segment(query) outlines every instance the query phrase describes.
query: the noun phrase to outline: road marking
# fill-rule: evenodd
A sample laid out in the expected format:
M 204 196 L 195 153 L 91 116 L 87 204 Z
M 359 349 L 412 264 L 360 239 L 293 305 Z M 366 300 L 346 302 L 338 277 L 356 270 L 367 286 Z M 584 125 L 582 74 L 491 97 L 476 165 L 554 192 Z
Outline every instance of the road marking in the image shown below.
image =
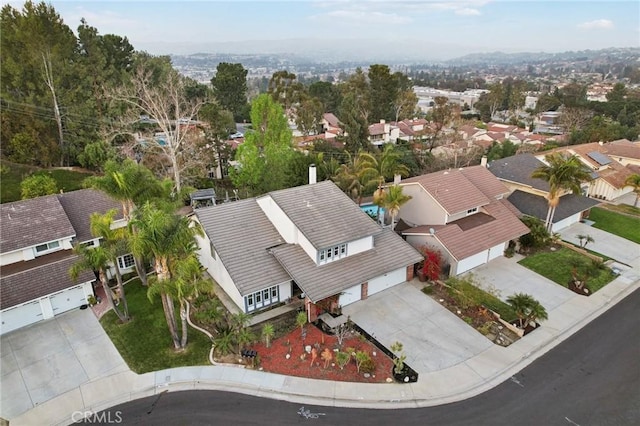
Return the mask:
M 570 423 L 576 426 L 580 426 L 579 424 L 574 422 L 570 419 L 567 417 L 564 418 Z
M 521 387 L 525 388 L 524 387 L 524 385 L 514 376 L 511 376 L 510 380 Z

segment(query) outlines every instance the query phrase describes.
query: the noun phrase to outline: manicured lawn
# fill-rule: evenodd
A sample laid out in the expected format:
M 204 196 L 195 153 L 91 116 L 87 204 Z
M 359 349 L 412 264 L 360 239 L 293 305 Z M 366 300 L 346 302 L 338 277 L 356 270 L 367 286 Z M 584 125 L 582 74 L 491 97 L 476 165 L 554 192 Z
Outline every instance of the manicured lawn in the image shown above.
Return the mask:
M 0 186 L 0 202 L 5 203 L 20 200 L 21 196 L 20 184 L 24 178 L 34 173 L 39 174 L 46 174 L 52 177 L 56 181 L 58 189 L 68 192 L 83 188 L 83 181 L 92 174 L 83 172 L 59 169 L 40 169 L 36 167 L 18 164 L 5 161 L 1 161 L 2 173 L 0 178 L 2 182 Z
M 593 207 L 589 215 L 589 220 L 595 221 L 594 227 L 627 239 L 636 243 L 640 244 L 640 217 L 634 217 L 627 215 L 616 213 L 606 209 Z
M 572 277 L 572 265 L 575 260 L 580 260 L 586 264 L 591 260 L 567 248 L 562 248 L 554 252 L 550 251 L 540 252 L 529 256 L 518 263 L 547 278 L 563 286 L 568 288 L 569 281 Z M 591 292 L 595 292 L 613 280 L 615 276 L 609 268 L 604 267 L 597 270 L 597 274 L 587 280 L 587 285 Z
M 510 305 L 502 301 L 492 294 L 472 284 L 472 277 L 468 280 L 455 278 L 450 278 L 445 282 L 450 286 L 457 289 L 470 299 L 477 305 L 483 305 L 488 308 L 499 314 L 503 320 L 510 322 L 518 318 L 515 312 Z
M 137 279 L 125 286 L 125 291 L 132 319 L 128 324 L 119 324 L 115 313 L 111 311 L 104 315 L 100 321 L 103 327 L 132 371 L 140 374 L 152 371 L 175 367 L 209 364 L 208 359 L 211 343 L 208 338 L 198 331 L 189 327 L 187 350 L 181 353 L 174 352 L 173 345 L 168 329 L 160 300 L 155 300 L 153 304 L 147 299 L 146 288 L 141 286 Z M 179 315 L 177 308 L 175 313 Z M 178 328 L 180 323 L 178 317 Z

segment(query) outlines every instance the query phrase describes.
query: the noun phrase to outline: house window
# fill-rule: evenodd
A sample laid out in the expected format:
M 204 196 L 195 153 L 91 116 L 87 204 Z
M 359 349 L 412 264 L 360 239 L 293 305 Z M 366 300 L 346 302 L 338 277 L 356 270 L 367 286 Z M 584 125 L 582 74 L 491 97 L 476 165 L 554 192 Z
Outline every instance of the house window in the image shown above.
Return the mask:
M 95 241 L 93 240 L 91 240 L 81 244 L 81 246 L 86 247 L 91 247 L 95 246 Z
M 58 241 L 54 241 L 48 243 L 39 245 L 35 247 L 36 253 L 38 255 L 44 254 L 59 248 L 60 245 Z
M 135 265 L 135 261 L 133 256 L 132 254 L 128 254 L 118 258 L 118 265 L 120 269 L 127 269 L 132 267 Z
M 244 297 L 245 300 L 246 310 L 248 312 L 266 307 L 279 302 L 279 291 L 278 286 L 272 286 L 272 287 L 255 292 Z
M 319 262 L 317 263 L 322 264 L 327 263 L 332 261 L 337 260 L 347 255 L 347 243 L 342 244 L 329 248 L 320 250 L 318 256 Z
M 478 208 L 476 206 L 475 208 L 469 209 L 466 214 L 469 215 L 473 214 L 478 212 Z

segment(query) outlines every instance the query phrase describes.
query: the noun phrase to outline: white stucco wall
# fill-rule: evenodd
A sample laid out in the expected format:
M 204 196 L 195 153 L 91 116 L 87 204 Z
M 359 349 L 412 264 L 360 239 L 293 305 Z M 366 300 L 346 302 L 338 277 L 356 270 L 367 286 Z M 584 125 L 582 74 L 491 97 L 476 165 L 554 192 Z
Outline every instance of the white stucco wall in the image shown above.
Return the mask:
M 5 253 L 0 254 L 0 265 L 5 266 L 14 263 L 20 262 L 24 260 L 28 260 L 30 259 L 25 259 L 24 255 L 23 250 L 16 251 Z M 30 248 L 27 252 L 31 254 L 31 258 L 33 258 L 33 252 Z
M 359 284 L 343 291 L 339 296 L 339 300 L 338 302 L 340 306 L 346 306 L 357 301 L 361 300 L 362 292 L 361 284 Z
M 262 197 L 256 199 L 257 203 L 274 226 L 287 243 L 296 244 L 298 231 L 293 223 L 284 212 L 269 195 Z
M 398 217 L 409 223 L 417 225 L 429 224 L 431 225 L 442 224 L 446 224 L 447 219 L 447 215 L 443 208 L 417 183 L 412 183 L 402 184 L 403 193 L 412 197 L 410 200 L 401 207 Z
M 373 236 L 369 236 L 353 241 L 352 241 L 347 244 L 347 256 L 351 256 L 371 249 L 373 248 Z

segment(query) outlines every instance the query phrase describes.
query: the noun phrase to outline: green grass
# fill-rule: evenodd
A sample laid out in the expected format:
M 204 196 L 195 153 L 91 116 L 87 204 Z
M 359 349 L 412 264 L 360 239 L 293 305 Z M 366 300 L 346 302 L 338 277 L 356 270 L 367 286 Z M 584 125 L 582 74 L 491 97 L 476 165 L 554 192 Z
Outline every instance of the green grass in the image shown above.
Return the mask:
M 527 257 L 518 263 L 549 279 L 563 286 L 568 288 L 568 284 L 572 277 L 573 264 L 575 260 L 581 261 L 588 265 L 592 260 L 584 256 L 567 248 L 562 248 L 554 252 L 540 252 Z M 597 270 L 597 274 L 587 280 L 587 286 L 592 292 L 596 292 L 614 279 L 616 275 L 608 268 L 605 267 Z
M 636 243 L 640 244 L 640 217 L 634 217 L 627 215 L 616 213 L 606 209 L 593 207 L 589 215 L 589 219 L 595 222 L 594 227 L 629 240 Z
M 0 203 L 5 203 L 20 200 L 21 196 L 20 184 L 24 178 L 32 174 L 46 174 L 52 177 L 56 181 L 58 189 L 68 192 L 83 188 L 83 181 L 93 174 L 83 172 L 59 169 L 41 169 L 36 167 L 13 163 L 2 160 L 0 163 L 2 172 L 1 176 L 0 195 Z
M 450 286 L 460 291 L 477 305 L 483 305 L 488 308 L 499 314 L 504 321 L 510 322 L 516 320 L 517 316 L 511 306 L 490 293 L 476 286 L 468 279 L 450 278 L 445 282 Z
M 100 322 L 125 361 L 131 370 L 139 374 L 174 367 L 200 365 L 207 365 L 211 343 L 207 337 L 200 332 L 189 327 L 187 348 L 184 352 L 178 353 L 174 352 L 173 345 L 166 322 L 160 300 L 158 299 L 151 303 L 146 296 L 146 289 L 140 284 L 139 280 L 135 280 L 125 286 L 125 291 L 132 320 L 125 324 L 120 324 L 114 312 L 110 311 L 101 318 Z M 178 318 L 178 327 L 180 323 Z

